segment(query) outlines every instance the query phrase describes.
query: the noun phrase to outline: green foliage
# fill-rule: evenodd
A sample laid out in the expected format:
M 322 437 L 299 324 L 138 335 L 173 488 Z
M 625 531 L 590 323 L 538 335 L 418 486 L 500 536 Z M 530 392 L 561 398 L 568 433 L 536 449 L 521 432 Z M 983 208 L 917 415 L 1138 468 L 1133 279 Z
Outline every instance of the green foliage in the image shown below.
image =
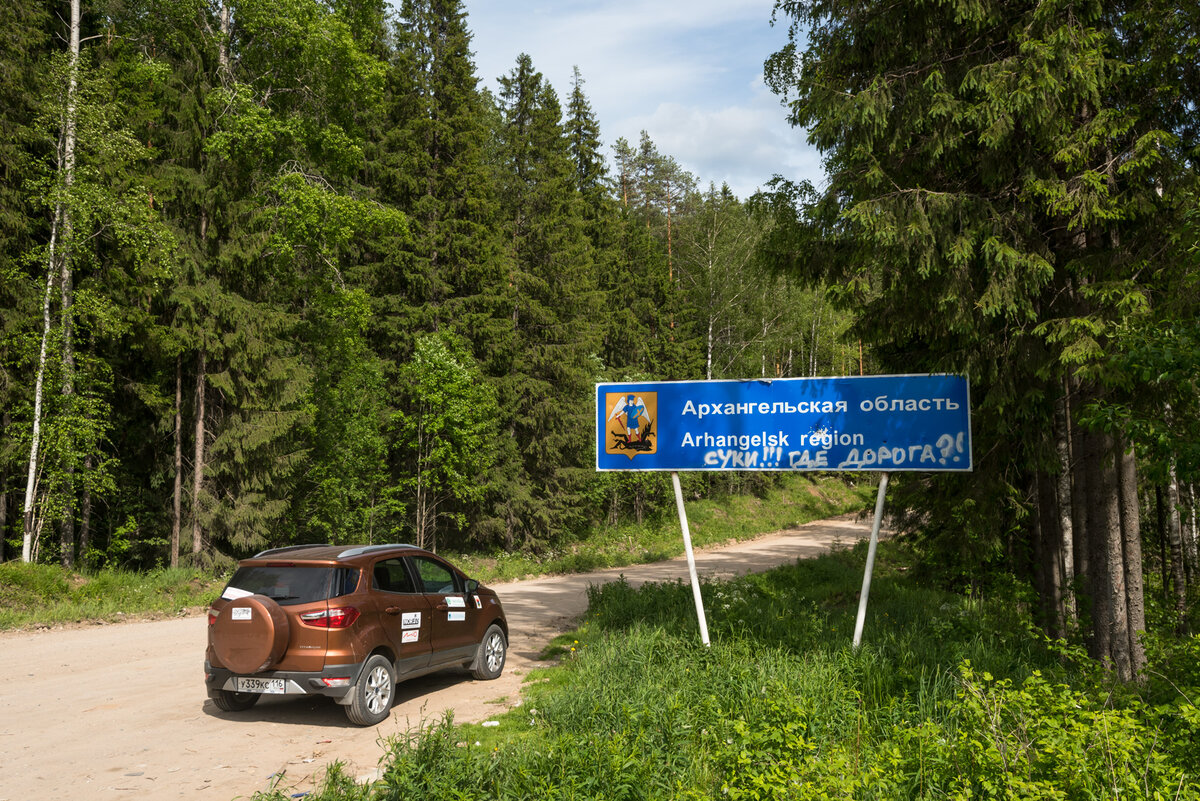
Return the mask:
M 399 527 L 405 506 L 398 488 L 391 484 L 386 467 L 387 455 L 385 389 L 382 366 L 368 346 L 364 337 L 370 319 L 369 300 L 364 291 L 335 288 L 316 294 L 309 318 L 314 361 L 318 366 L 311 389 L 312 416 L 308 438 L 311 445 L 311 467 L 305 478 L 312 488 L 297 495 L 302 500 L 296 512 L 298 542 L 365 543 L 385 540 Z
M 1058 543 L 1052 493 L 1041 493 L 1061 471 L 1054 435 L 1067 436 L 1056 408 L 1069 408 L 1073 430 L 1104 431 L 1133 446 L 1157 480 L 1175 463 L 1195 464 L 1194 321 L 1197 309 L 1193 226 L 1188 221 L 1197 179 L 1195 114 L 1161 100 L 1195 88 L 1195 75 L 1162 49 L 1195 52 L 1196 18 L 1189 12 L 1176 17 L 1158 2 L 923 2 L 911 3 L 777 2 L 776 17 L 789 25 L 789 43 L 766 62 L 766 81 L 788 101 L 789 117 L 825 155 L 829 184 L 820 192 L 780 180 L 763 205 L 773 215 L 762 258 L 777 269 L 827 287 L 884 372 L 957 371 L 970 376 L 975 471 L 969 480 L 906 477 L 898 481 L 888 505 L 902 510 L 898 527 L 919 536 L 927 572 L 954 587 L 1038 571 L 1036 538 Z M 1076 554 L 1105 536 L 1098 522 L 1074 521 Z M 1081 508 L 1096 508 L 1097 485 L 1071 485 Z M 1079 472 L 1104 463 L 1104 452 L 1070 453 Z M 1101 628 L 1106 606 L 1097 596 L 1092 624 Z M 1094 557 L 1088 565 L 1093 579 L 1110 565 Z M 1058 602 L 1048 580 L 1041 587 L 1051 605 Z
M 1193 767 L 1196 708 L 1176 690 L 1165 707 L 1154 708 L 1134 691 L 1114 692 L 1077 652 L 1041 641 L 1021 606 L 1005 595 L 961 597 L 922 587 L 910 577 L 910 555 L 886 542 L 880 552 L 865 645 L 856 652 L 848 646 L 863 554 L 843 551 L 760 575 L 703 586 L 714 643 L 705 649 L 697 641 L 690 589 L 679 584 L 631 586 L 623 580 L 592 590 L 586 621 L 552 651 L 560 665 L 528 685 L 521 705 L 499 718 L 499 728 L 455 727 L 449 718 L 391 742 L 381 781 L 361 786 L 343 784 L 317 798 L 710 798 L 765 799 L 1060 798 L 1065 799 L 1192 798 L 1200 791 Z M 1188 653 L 1156 655 L 1155 668 L 1190 670 Z
M 676 516 L 669 481 L 663 481 L 664 499 L 646 499 L 647 508 L 662 507 L 666 509 L 639 523 L 598 524 L 576 539 L 564 540 L 537 552 L 481 551 L 449 552 L 449 557 L 469 574 L 487 583 L 511 581 L 531 576 L 579 572 L 653 562 L 682 555 L 684 549 Z M 724 544 L 862 509 L 870 502 L 869 489 L 848 485 L 840 476 L 787 476 L 762 499 L 741 496 L 703 497 L 685 501 L 693 544 L 698 547 Z M 609 474 L 614 477 L 636 477 L 629 474 Z M 691 483 L 685 475 L 685 486 Z
M 400 368 L 400 408 L 393 422 L 398 434 L 397 450 L 408 474 L 403 486 L 414 498 L 416 545 L 435 548 L 439 518 L 446 518 L 461 529 L 466 521 L 461 506 L 482 500 L 488 489 L 488 474 L 494 460 L 497 410 L 494 389 L 481 380 L 481 372 L 463 341 L 449 334 L 419 337 L 412 360 Z
M 143 572 L 109 569 L 76 573 L 57 566 L 7 562 L 0 564 L 0 629 L 60 624 L 109 622 L 195 613 L 196 608 L 207 604 L 219 593 L 227 578 L 193 569 L 156 569 Z
M 511 321 L 511 337 L 488 365 L 497 379 L 500 430 L 507 434 L 486 524 L 506 546 L 546 544 L 565 532 L 578 531 L 587 521 L 578 502 L 590 468 L 582 443 L 590 440 L 592 387 L 599 376 L 597 324 L 602 297 L 597 286 L 580 197 L 574 191 L 575 178 L 558 98 L 524 53 L 511 72 L 500 80 L 495 178 L 501 204 L 501 226 L 511 262 L 502 308 Z

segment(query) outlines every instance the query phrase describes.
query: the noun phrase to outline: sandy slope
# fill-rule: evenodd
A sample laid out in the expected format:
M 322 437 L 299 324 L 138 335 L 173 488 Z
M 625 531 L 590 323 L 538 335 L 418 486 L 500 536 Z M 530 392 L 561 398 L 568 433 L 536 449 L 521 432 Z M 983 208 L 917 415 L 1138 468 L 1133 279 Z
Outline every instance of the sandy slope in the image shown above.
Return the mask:
M 452 709 L 457 721 L 481 722 L 519 700 L 521 682 L 545 644 L 585 611 L 587 584 L 605 582 L 624 574 L 632 584 L 687 577 L 683 557 L 669 562 L 496 585 L 509 617 L 512 635 L 505 675 L 493 682 L 473 681 L 467 673 L 447 672 L 400 684 L 391 718 L 373 729 L 350 726 L 341 707 L 322 699 L 267 697 L 247 713 L 222 713 L 207 700 L 202 681 L 205 617 L 45 631 L 0 634 L 0 748 L 6 768 L 0 775 L 0 801 L 34 801 L 74 797 L 100 801 L 134 798 L 204 798 L 221 801 L 265 789 L 276 779 L 291 793 L 306 790 L 331 760 L 342 760 L 352 776 L 371 776 L 384 752 L 382 739 L 414 729 Z M 699 573 L 719 577 L 764 570 L 869 535 L 869 526 L 841 517 L 696 554 Z

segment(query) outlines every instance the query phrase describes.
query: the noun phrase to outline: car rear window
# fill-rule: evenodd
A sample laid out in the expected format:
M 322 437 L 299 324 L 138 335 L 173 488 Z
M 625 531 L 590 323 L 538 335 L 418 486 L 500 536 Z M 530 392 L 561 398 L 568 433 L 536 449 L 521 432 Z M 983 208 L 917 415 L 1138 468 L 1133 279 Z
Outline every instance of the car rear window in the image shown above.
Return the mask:
M 291 565 L 285 566 L 260 565 L 239 567 L 222 594 L 222 598 L 233 599 L 257 593 L 271 598 L 281 605 L 294 605 L 326 600 L 353 592 L 358 582 L 359 570 L 344 567 Z

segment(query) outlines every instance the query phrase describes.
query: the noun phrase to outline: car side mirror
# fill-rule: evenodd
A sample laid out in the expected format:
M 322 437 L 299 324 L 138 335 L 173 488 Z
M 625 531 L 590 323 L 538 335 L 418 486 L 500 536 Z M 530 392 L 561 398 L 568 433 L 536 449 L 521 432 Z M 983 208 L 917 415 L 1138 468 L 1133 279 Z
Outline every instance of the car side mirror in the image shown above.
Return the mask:
M 479 589 L 480 585 L 479 581 L 472 579 L 467 579 L 464 586 L 466 594 L 474 594 Z

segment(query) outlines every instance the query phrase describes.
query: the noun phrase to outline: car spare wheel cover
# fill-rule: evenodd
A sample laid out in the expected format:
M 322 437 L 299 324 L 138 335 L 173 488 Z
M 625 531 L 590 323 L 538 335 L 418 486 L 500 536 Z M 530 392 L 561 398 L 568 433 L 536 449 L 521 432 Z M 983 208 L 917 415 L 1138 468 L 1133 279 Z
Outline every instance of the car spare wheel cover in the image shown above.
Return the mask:
M 254 673 L 272 668 L 283 657 L 289 638 L 288 618 L 276 602 L 263 595 L 252 595 L 234 600 L 220 612 L 214 625 L 213 646 L 217 656 L 225 667 L 236 673 Z

